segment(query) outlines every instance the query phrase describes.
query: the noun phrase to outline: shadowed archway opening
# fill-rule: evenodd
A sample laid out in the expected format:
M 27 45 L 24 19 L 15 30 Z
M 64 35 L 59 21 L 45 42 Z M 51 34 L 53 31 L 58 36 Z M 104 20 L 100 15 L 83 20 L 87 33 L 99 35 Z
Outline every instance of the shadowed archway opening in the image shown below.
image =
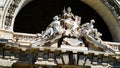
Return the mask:
M 52 18 L 56 15 L 57 15 L 61 14 L 63 9 L 68 7 L 71 7 L 72 9 L 73 14 L 76 15 L 81 16 L 82 18 L 81 23 L 82 21 L 82 24 L 86 22 L 88 22 L 92 19 L 95 19 L 96 23 L 95 24 L 95 28 L 97 28 L 99 32 L 101 32 L 103 34 L 102 39 L 106 41 L 113 41 L 112 38 L 112 37 L 105 23 L 101 17 L 90 7 L 79 0 L 34 0 L 28 4 L 23 8 L 22 9 L 18 14 L 15 20 L 14 27 L 14 31 L 17 32 L 31 33 L 35 34 L 33 33 L 41 33 L 41 31 L 45 30 L 47 26 L 51 23 L 53 19 Z

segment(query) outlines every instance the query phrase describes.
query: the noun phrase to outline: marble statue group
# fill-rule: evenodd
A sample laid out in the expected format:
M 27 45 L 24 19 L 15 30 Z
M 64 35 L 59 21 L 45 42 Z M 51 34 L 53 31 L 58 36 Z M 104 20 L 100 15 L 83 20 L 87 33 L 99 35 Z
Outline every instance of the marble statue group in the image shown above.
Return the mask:
M 85 37 L 85 35 L 90 37 L 96 40 L 97 40 L 97 41 L 102 43 L 102 41 L 100 37 L 101 36 L 103 35 L 96 29 L 94 27 L 95 20 L 93 19 L 90 20 L 90 22 L 82 24 L 81 23 L 81 17 L 78 16 L 73 14 L 71 11 L 72 11 L 70 7 L 68 7 L 66 11 L 66 9 L 63 10 L 62 15 L 57 15 L 53 17 L 53 21 L 50 23 L 46 29 L 42 34 L 42 39 L 46 39 L 44 40 L 49 39 L 55 37 L 58 35 L 62 35 L 63 38 L 64 36 L 63 41 L 69 42 L 71 41 L 67 41 L 70 40 L 72 37 L 75 41 L 76 39 L 83 43 L 83 41 L 81 40 L 84 35 Z M 64 40 L 67 38 L 68 40 Z
M 81 35 L 85 34 L 90 35 L 95 38 L 98 39 L 99 39 L 99 38 L 102 34 L 97 31 L 97 29 L 94 29 L 94 25 L 93 25 L 95 22 L 96 21 L 92 19 L 91 21 L 90 19 L 90 23 L 86 23 L 81 25 L 81 17 L 77 16 L 74 16 L 72 12 L 71 13 L 71 9 L 72 8 L 68 7 L 66 12 L 65 8 L 63 11 L 63 15 L 59 16 L 55 15 L 57 16 L 53 17 L 54 22 L 53 20 L 47 28 L 42 37 L 44 38 L 48 38 L 52 36 L 52 37 L 56 35 L 57 34 L 62 34 L 66 36 L 70 36 L 73 37 L 71 36 L 75 37 L 79 37 Z

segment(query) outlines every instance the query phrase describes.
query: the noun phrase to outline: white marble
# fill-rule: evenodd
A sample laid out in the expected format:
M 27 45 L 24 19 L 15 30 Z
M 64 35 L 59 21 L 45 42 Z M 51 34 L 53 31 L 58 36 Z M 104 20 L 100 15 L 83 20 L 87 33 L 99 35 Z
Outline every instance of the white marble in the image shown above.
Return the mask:
M 3 7 L 5 4 L 6 0 L 0 0 L 0 7 Z

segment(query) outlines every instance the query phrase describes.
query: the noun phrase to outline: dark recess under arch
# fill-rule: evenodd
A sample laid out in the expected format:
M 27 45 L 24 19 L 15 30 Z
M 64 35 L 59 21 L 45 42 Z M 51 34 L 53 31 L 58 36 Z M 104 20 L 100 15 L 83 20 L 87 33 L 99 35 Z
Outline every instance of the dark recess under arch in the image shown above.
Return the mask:
M 92 19 L 95 19 L 96 23 L 95 24 L 95 28 L 97 28 L 99 32 L 101 32 L 103 34 L 102 39 L 106 41 L 112 41 L 112 37 L 105 23 L 101 17 L 90 7 L 79 0 L 33 0 L 33 1 L 26 5 L 18 14 L 15 20 L 14 27 L 14 31 L 17 32 L 32 33 L 42 33 L 40 32 L 46 29 L 46 28 L 50 23 L 53 19 L 52 18 L 56 15 L 57 15 L 61 14 L 63 9 L 68 7 L 71 7 L 74 14 L 82 17 L 82 23 L 88 22 Z

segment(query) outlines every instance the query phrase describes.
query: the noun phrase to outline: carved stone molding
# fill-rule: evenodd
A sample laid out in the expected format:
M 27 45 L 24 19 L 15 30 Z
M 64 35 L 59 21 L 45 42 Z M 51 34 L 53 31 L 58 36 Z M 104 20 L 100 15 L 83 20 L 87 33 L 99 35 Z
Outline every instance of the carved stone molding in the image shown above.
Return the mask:
M 101 2 L 103 2 L 111 11 L 117 20 L 120 21 L 120 12 L 119 8 L 120 10 L 120 5 L 117 0 L 101 0 Z
M 5 18 L 4 28 L 8 30 L 10 29 L 12 22 L 13 16 L 16 10 L 16 9 L 20 3 L 22 1 L 20 0 L 13 0 L 10 5 L 7 11 Z

